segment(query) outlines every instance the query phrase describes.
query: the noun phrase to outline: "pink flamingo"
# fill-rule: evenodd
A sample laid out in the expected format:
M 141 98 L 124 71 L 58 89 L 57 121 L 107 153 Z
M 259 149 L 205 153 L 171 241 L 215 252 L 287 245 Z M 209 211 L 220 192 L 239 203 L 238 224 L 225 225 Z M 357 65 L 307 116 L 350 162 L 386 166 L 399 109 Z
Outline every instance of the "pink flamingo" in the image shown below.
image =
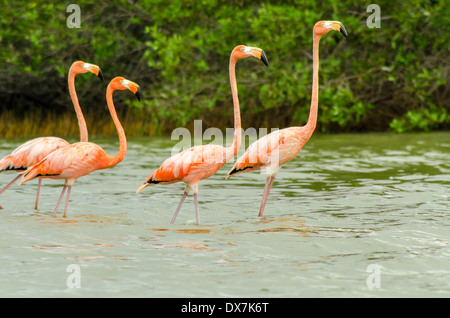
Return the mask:
M 55 137 L 40 137 L 28 141 L 17 148 L 9 155 L 0 160 L 0 172 L 10 171 L 23 172 L 29 167 L 41 161 L 43 158 L 57 149 L 68 146 L 70 143 L 61 138 Z M 68 83 L 70 95 L 78 118 L 78 122 L 80 130 L 80 141 L 88 141 L 88 133 L 85 120 L 79 104 L 75 88 L 75 78 L 77 74 L 91 72 L 98 76 L 103 82 L 103 76 L 100 68 L 96 65 L 80 61 L 76 61 L 71 65 L 68 76 Z M 1 194 L 19 179 L 21 175 L 19 174 L 0 191 Z M 41 184 L 42 180 L 39 177 L 35 206 L 37 210 Z
M 124 159 L 127 149 L 127 145 L 125 133 L 117 116 L 113 102 L 112 94 L 116 90 L 123 90 L 128 89 L 134 93 L 140 102 L 141 97 L 139 85 L 121 77 L 115 77 L 108 85 L 106 94 L 107 104 L 118 133 L 120 145 L 118 154 L 113 157 L 109 156 L 99 145 L 89 142 L 79 142 L 56 150 L 47 156 L 41 161 L 24 172 L 20 184 L 38 177 L 57 179 L 64 179 L 65 183 L 53 214 L 55 217 L 64 194 L 67 188 L 66 203 L 64 213 L 64 217 L 66 217 L 70 194 L 71 189 L 76 179 L 86 175 L 96 170 L 105 169 L 115 166 Z
M 170 223 L 173 224 L 184 201 L 190 190 L 193 190 L 196 218 L 197 223 L 200 224 L 197 195 L 199 181 L 210 177 L 216 173 L 223 165 L 236 155 L 241 143 L 241 122 L 235 70 L 236 62 L 241 59 L 251 56 L 258 58 L 268 67 L 268 62 L 264 52 L 259 48 L 238 45 L 232 50 L 229 63 L 229 73 L 234 109 L 234 137 L 230 148 L 212 144 L 196 146 L 183 151 L 165 160 L 160 167 L 147 177 L 145 181 L 138 187 L 137 192 L 139 192 L 147 186 L 158 184 L 169 184 L 182 181 L 186 184 L 184 193 Z
M 319 86 L 318 82 L 319 60 L 319 43 L 321 36 L 332 30 L 341 32 L 347 38 L 347 33 L 342 23 L 337 21 L 320 21 L 315 24 L 313 31 L 313 77 L 312 94 L 310 112 L 308 121 L 306 125 L 302 127 L 293 127 L 287 128 L 273 132 L 265 136 L 253 143 L 237 161 L 227 175 L 227 179 L 234 175 L 239 173 L 265 169 L 267 176 L 261 204 L 258 216 L 262 216 L 267 199 L 274 180 L 281 166 L 295 158 L 299 152 L 312 135 L 316 125 L 318 108 L 318 94 Z

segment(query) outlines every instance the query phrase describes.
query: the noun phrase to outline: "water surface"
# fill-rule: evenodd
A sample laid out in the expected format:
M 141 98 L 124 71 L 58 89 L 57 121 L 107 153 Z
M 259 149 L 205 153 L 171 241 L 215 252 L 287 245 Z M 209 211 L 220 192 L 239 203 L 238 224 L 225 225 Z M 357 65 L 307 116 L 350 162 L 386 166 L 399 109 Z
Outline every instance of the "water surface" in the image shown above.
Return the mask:
M 16 184 L 0 196 L 0 252 L 0 296 L 5 297 L 450 297 L 450 133 L 413 134 L 314 135 L 295 160 L 285 165 L 277 176 L 262 219 L 257 217 L 265 176 L 258 172 L 241 174 L 229 180 L 224 177 L 233 164 L 229 162 L 214 176 L 199 185 L 199 206 L 202 225 L 193 224 L 194 207 L 192 194 L 187 198 L 175 225 L 168 224 L 183 192 L 184 184 L 149 187 L 136 195 L 136 189 L 152 171 L 170 154 L 175 143 L 168 138 L 129 138 L 127 157 L 118 166 L 82 177 L 74 184 L 67 218 L 51 216 L 64 182 L 57 180 L 43 180 L 39 210 L 33 210 L 37 181 L 32 181 L 20 186 Z M 68 288 L 67 280 L 71 274 L 66 268 L 74 263 L 80 270 L 80 288 Z M 0 140 L 0 158 L 6 155 L 25 140 Z M 117 138 L 92 140 L 103 146 L 113 156 L 118 148 Z M 0 177 L 0 186 L 14 178 L 15 173 L 2 173 Z M 370 265 L 379 269 L 379 285 L 374 285 L 375 280 Z

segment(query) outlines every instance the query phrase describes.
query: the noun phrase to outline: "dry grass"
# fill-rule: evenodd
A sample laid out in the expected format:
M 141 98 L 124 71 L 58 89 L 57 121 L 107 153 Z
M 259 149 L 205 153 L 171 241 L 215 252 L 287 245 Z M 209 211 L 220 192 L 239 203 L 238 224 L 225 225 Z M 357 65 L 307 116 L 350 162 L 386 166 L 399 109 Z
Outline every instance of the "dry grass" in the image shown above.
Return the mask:
M 63 113 L 59 114 L 53 113 L 44 113 L 39 110 L 32 112 L 26 112 L 23 116 L 19 116 L 13 112 L 5 109 L 0 115 L 0 139 L 19 138 L 32 138 L 42 136 L 79 137 L 79 129 L 77 119 L 74 113 Z M 155 130 L 150 120 L 141 115 L 137 115 L 130 111 L 118 115 L 128 137 L 139 136 L 152 136 L 156 134 Z M 111 118 L 108 113 L 99 118 L 90 114 L 85 114 L 89 135 L 90 137 L 103 136 L 107 137 L 112 136 L 117 136 L 117 132 Z

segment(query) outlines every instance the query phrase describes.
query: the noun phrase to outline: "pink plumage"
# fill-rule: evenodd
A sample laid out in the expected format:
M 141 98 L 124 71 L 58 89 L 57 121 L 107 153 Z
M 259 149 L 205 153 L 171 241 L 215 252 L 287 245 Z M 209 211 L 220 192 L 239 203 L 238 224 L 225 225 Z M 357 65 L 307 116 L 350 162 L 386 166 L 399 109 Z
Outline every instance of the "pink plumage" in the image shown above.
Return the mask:
M 267 59 L 262 49 L 240 45 L 234 48 L 230 55 L 229 72 L 230 82 L 233 98 L 235 131 L 232 145 L 229 147 L 225 147 L 218 145 L 206 145 L 196 146 L 183 151 L 165 160 L 160 167 L 150 174 L 138 188 L 137 193 L 146 187 L 158 184 L 169 184 L 177 182 L 183 182 L 186 184 L 184 193 L 170 223 L 174 223 L 180 209 L 188 193 L 193 189 L 196 218 L 197 223 L 200 224 L 197 196 L 199 181 L 211 177 L 227 162 L 236 155 L 241 143 L 241 130 L 240 113 L 235 72 L 235 68 L 237 60 L 251 56 L 258 58 L 267 66 L 268 64 Z
M 20 172 L 37 163 L 42 160 L 45 156 L 62 147 L 70 145 L 69 142 L 57 137 L 40 137 L 28 141 L 17 148 L 9 155 L 0 160 L 0 172 L 9 171 L 15 171 Z
M 36 164 L 52 152 L 63 147 L 70 145 L 67 141 L 57 137 L 39 137 L 26 142 L 20 146 L 7 156 L 0 161 L 0 172 L 11 171 L 21 172 Z M 80 108 L 75 88 L 75 75 L 90 72 L 95 73 L 103 82 L 103 77 L 100 68 L 96 65 L 79 61 L 75 61 L 70 68 L 68 78 L 68 85 L 71 98 L 77 115 L 80 132 L 80 141 L 88 141 L 88 133 L 84 117 Z M 0 190 L 0 195 L 19 179 L 20 174 Z M 35 210 L 38 206 L 41 183 L 41 178 L 38 182 L 38 187 L 35 204 Z
M 295 158 L 309 138 L 310 134 L 307 133 L 305 127 L 292 127 L 275 131 L 261 138 L 250 145 L 246 151 L 235 163 L 233 167 L 227 175 L 227 179 L 236 174 L 243 172 L 247 172 L 264 169 L 268 175 L 274 175 L 280 170 L 281 166 Z
M 70 192 L 75 180 L 96 170 L 105 169 L 115 166 L 123 160 L 126 154 L 127 148 L 126 136 L 124 131 L 117 116 L 113 102 L 113 92 L 116 90 L 123 90 L 128 89 L 134 93 L 140 101 L 140 94 L 139 85 L 121 77 L 116 77 L 109 83 L 106 94 L 107 104 L 118 133 L 120 146 L 117 154 L 113 157 L 109 156 L 99 145 L 89 142 L 79 142 L 59 149 L 50 154 L 24 172 L 20 184 L 36 178 L 41 178 L 64 179 L 65 183 L 53 214 L 55 216 L 66 190 L 67 190 L 66 203 L 63 216 L 67 215 Z
M 20 172 L 24 171 L 29 167 L 41 161 L 44 157 L 58 149 L 70 145 L 67 141 L 57 137 L 40 137 L 28 141 L 17 148 L 9 155 L 0 160 L 0 173 L 10 171 Z M 0 194 L 1 194 L 19 179 L 21 175 L 19 174 L 10 182 L 0 190 Z M 35 205 L 36 210 L 38 205 L 41 182 L 39 179 Z
M 332 30 L 341 32 L 347 37 L 347 33 L 342 23 L 335 21 L 320 21 L 315 24 L 313 31 L 313 80 L 310 113 L 307 124 L 301 127 L 295 127 L 287 128 L 273 132 L 265 136 L 253 143 L 237 161 L 227 175 L 227 179 L 236 174 L 264 169 L 267 176 L 258 216 L 262 216 L 268 196 L 276 175 L 284 164 L 294 159 L 302 148 L 310 138 L 316 127 L 318 107 L 318 98 L 319 84 L 318 80 L 319 60 L 319 43 L 321 36 Z
M 142 189 L 148 184 L 169 184 L 182 181 L 188 184 L 192 184 L 197 183 L 201 180 L 208 178 L 216 173 L 230 158 L 230 151 L 227 156 L 227 148 L 222 146 L 209 144 L 207 145 L 196 146 L 183 151 L 165 160 L 160 167 L 147 177 L 146 181 L 141 185 Z M 234 155 L 231 151 L 231 157 Z

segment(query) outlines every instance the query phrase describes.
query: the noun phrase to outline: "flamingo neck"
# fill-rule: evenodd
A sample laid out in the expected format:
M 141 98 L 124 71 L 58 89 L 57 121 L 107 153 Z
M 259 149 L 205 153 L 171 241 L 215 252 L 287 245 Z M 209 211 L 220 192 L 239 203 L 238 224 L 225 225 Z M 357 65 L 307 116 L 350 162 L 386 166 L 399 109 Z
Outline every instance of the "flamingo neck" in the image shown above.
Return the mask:
M 126 136 L 123 128 L 117 115 L 113 101 L 113 93 L 115 90 L 109 85 L 107 89 L 106 95 L 107 103 L 111 116 L 116 127 L 119 138 L 119 152 L 113 157 L 109 157 L 107 163 L 107 167 L 111 167 L 116 165 L 123 160 L 126 154 L 127 150 L 127 145 Z
M 321 36 L 313 33 L 313 78 L 311 99 L 310 114 L 306 125 L 311 135 L 316 127 L 318 110 L 319 88 L 319 43 Z
M 78 123 L 80 131 L 80 141 L 83 142 L 87 142 L 88 140 L 88 132 L 86 122 L 80 106 L 79 103 L 76 92 L 75 87 L 75 76 L 78 74 L 73 70 L 72 66 L 69 71 L 68 81 L 69 91 L 75 110 L 78 119 Z
M 232 152 L 234 157 L 237 154 L 241 144 L 241 124 L 240 107 L 239 103 L 237 86 L 236 79 L 236 75 L 235 71 L 237 59 L 233 55 L 230 57 L 229 70 L 230 84 L 231 88 L 233 101 L 234 111 L 234 136 L 232 144 L 228 149 Z

